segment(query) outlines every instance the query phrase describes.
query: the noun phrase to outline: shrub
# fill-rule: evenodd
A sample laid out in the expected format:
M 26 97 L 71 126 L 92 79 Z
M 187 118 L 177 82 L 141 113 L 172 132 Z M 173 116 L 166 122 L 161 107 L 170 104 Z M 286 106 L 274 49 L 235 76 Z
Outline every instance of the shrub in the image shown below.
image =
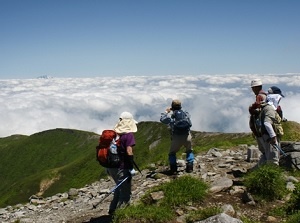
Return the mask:
M 287 205 L 287 213 L 290 214 L 298 212 L 300 209 L 300 183 L 296 183 L 298 184 L 295 184 L 295 188 Z
M 247 188 L 248 191 L 255 197 L 264 200 L 270 201 L 278 199 L 281 199 L 286 192 L 286 183 L 283 174 L 283 170 L 279 167 L 273 164 L 265 164 L 256 169 L 245 176 L 245 181 L 244 183 Z
M 188 176 L 183 176 L 161 186 L 160 190 L 163 190 L 165 195 L 163 202 L 165 205 L 176 206 L 185 205 L 190 202 L 201 202 L 204 198 L 207 193 L 208 185 L 202 181 L 192 177 Z

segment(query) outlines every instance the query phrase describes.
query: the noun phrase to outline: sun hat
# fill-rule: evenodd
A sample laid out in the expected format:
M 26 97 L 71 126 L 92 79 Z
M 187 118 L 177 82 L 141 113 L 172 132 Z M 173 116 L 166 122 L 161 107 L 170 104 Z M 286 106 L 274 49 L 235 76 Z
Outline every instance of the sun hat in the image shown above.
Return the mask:
M 181 109 L 181 101 L 177 99 L 175 99 L 172 101 L 171 108 L 172 106 L 172 110 L 176 110 Z
M 254 87 L 258 86 L 262 86 L 262 81 L 259 79 L 253 79 L 251 82 L 251 86 L 250 84 L 251 88 Z
M 269 94 L 278 94 L 282 96 L 283 97 L 285 97 L 282 93 L 280 89 L 278 87 L 274 86 L 273 86 L 269 88 L 268 91 Z
M 137 125 L 135 124 L 139 123 L 137 121 L 133 119 L 133 115 L 129 112 L 125 111 L 126 112 L 122 112 L 120 116 L 119 121 L 116 125 L 114 129 L 118 134 L 122 134 L 132 132 L 137 132 Z

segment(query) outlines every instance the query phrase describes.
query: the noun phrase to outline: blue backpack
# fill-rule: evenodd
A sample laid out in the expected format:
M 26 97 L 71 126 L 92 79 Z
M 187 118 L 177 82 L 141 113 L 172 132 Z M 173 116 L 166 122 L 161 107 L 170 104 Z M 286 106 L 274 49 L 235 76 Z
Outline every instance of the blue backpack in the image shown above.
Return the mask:
M 190 128 L 192 125 L 188 112 L 186 112 L 182 110 L 175 110 L 173 113 L 172 117 L 174 121 L 173 126 L 173 133 L 178 134 L 176 135 L 188 134 L 188 133 L 190 130 Z

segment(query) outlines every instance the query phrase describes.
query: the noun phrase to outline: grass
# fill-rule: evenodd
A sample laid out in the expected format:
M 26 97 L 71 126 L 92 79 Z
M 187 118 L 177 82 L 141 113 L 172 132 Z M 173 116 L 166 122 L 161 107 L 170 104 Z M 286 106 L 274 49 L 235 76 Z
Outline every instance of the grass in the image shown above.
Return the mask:
M 248 218 L 244 216 L 242 216 L 241 219 L 242 222 L 245 223 L 263 223 L 260 221 L 255 221 L 251 220 Z
M 40 183 L 46 179 L 53 177 L 53 172 L 57 172 L 61 177 L 50 186 L 45 192 L 47 196 L 68 190 L 71 187 L 81 187 L 88 183 L 91 183 L 97 180 L 101 171 L 95 160 L 95 145 L 98 137 L 96 134 L 82 131 L 74 130 L 55 129 L 35 134 L 27 137 L 23 136 L 16 139 L 9 140 L 6 138 L 0 140 L 0 146 L 1 168 L 0 181 L 3 182 L 0 186 L 0 207 L 26 202 L 30 196 L 40 191 Z
M 165 196 L 164 201 L 163 199 L 162 205 L 170 206 L 175 208 L 175 207 L 183 205 L 186 205 L 191 202 L 193 203 L 197 203 L 203 200 L 207 192 L 208 186 L 206 183 L 195 178 L 187 176 L 185 176 L 174 180 L 174 181 L 165 184 L 160 187 L 159 187 L 155 190 L 161 190 L 164 192 Z
M 281 199 L 286 193 L 286 182 L 283 175 L 284 171 L 279 167 L 273 164 L 265 164 L 256 169 L 249 173 L 245 177 L 244 184 L 247 188 L 247 189 L 256 199 L 261 200 L 272 201 L 277 199 Z
M 176 210 L 181 207 L 183 208 L 188 205 L 200 204 L 204 199 L 207 194 L 208 185 L 202 181 L 193 177 L 189 176 L 182 176 L 172 181 L 153 188 L 148 191 L 141 199 L 140 203 L 135 205 L 129 206 L 125 208 L 117 210 L 114 219 L 114 223 L 127 222 L 152 222 L 163 223 L 173 221 L 176 217 Z M 153 201 L 151 197 L 151 193 L 161 191 L 162 191 L 164 195 L 160 201 Z M 215 211 L 207 211 L 206 214 L 203 210 L 202 215 L 205 216 L 216 213 Z M 192 218 L 197 214 L 193 213 L 195 214 L 189 217 Z
M 290 199 L 288 202 L 286 209 L 286 210 L 288 214 L 293 213 L 291 214 L 295 213 L 300 212 L 300 184 L 299 182 L 295 184 L 295 189 L 294 189 Z
M 300 127 L 299 123 L 291 121 L 287 121 L 282 123 L 282 126 L 284 130 L 284 134 L 282 138 L 282 141 L 300 141 Z
M 114 217 L 113 222 L 118 223 L 126 223 L 124 222 L 132 223 L 136 222 L 143 223 L 149 222 L 158 223 L 165 223 L 176 217 L 176 214 L 172 210 L 170 207 L 162 206 L 153 206 L 143 205 L 139 205 L 137 206 L 131 206 L 125 209 L 119 209 L 116 213 Z
M 99 135 L 90 132 L 68 129 L 54 129 L 34 134 L 30 136 L 15 135 L 10 137 L 0 138 L 0 207 L 26 202 L 30 196 L 39 192 L 40 183 L 50 178 L 52 173 L 56 172 L 60 177 L 44 192 L 43 196 L 49 196 L 66 191 L 73 187 L 78 188 L 82 187 L 87 184 L 94 182 L 106 176 L 104 168 L 100 166 L 96 160 L 95 147 L 98 142 Z M 146 168 L 149 163 L 154 163 L 160 161 L 167 162 L 168 147 L 170 142 L 170 138 L 168 130 L 166 126 L 157 122 L 144 122 L 139 125 L 139 132 L 135 135 L 136 139 L 135 156 L 135 161 L 141 169 Z M 158 142 L 154 147 L 153 142 Z
M 210 217 L 221 213 L 221 209 L 217 207 L 212 207 L 208 208 L 202 209 L 195 211 L 190 212 L 186 218 L 186 223 L 193 223 L 193 222 L 202 220 L 206 219 Z
M 293 214 L 289 216 L 288 217 L 288 218 L 286 222 L 287 223 L 299 223 L 300 216 L 300 212 L 298 212 Z
M 194 149 L 196 152 L 200 152 L 209 150 L 211 148 L 216 148 L 225 149 L 237 146 L 243 144 L 252 145 L 256 144 L 256 142 L 251 133 L 212 133 L 198 132 L 194 132 L 193 135 L 193 139 Z

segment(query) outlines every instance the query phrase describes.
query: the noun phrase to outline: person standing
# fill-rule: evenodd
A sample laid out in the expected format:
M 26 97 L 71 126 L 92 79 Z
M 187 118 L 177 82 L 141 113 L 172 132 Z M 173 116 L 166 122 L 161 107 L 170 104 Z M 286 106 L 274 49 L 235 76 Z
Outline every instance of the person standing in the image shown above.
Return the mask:
M 134 163 L 133 148 L 135 144 L 134 132 L 137 132 L 137 122 L 133 118 L 132 114 L 128 112 L 123 112 L 120 116 L 118 123 L 115 125 L 114 130 L 119 136 L 120 144 L 118 153 L 120 157 L 120 166 L 117 168 L 107 168 L 107 172 L 113 179 L 116 184 L 121 183 L 126 177 L 127 179 L 115 190 L 113 199 L 110 204 L 109 209 L 109 214 L 112 215 L 115 211 L 118 208 L 126 206 L 129 204 L 131 196 L 131 177 L 135 174 Z
M 277 117 L 276 116 L 277 112 L 274 108 L 273 105 L 266 102 L 261 103 L 261 112 L 260 116 L 261 130 L 266 160 L 267 162 L 272 163 L 276 165 L 279 165 L 280 152 L 275 147 L 275 146 L 279 147 L 279 137 L 277 137 L 276 132 L 273 126 L 275 125 L 277 121 Z
M 188 111 L 183 111 L 181 105 L 181 100 L 173 100 L 171 106 L 166 109 L 164 113 L 162 113 L 160 120 L 161 122 L 170 126 L 171 130 L 171 144 L 168 157 L 169 161 L 170 168 L 169 173 L 170 175 L 177 174 L 177 159 L 176 154 L 180 149 L 183 145 L 185 147 L 186 157 L 186 172 L 190 174 L 193 170 L 194 155 L 192 148 L 192 137 L 190 132 L 190 128 L 192 125 Z
M 258 148 L 261 153 L 260 159 L 259 160 L 257 164 L 257 166 L 261 165 L 266 162 L 267 158 L 265 153 L 263 143 L 264 145 L 264 139 L 263 141 L 262 135 L 260 131 L 260 124 L 259 117 L 261 110 L 261 102 L 265 102 L 267 94 L 262 89 L 262 81 L 259 79 L 253 79 L 251 82 L 250 86 L 252 90 L 252 91 L 255 95 L 255 102 L 249 106 L 250 119 L 249 120 L 249 126 L 252 132 L 253 136 L 256 140 L 258 147 Z
M 287 121 L 283 114 L 283 112 L 281 106 L 279 104 L 282 98 L 286 97 L 284 96 L 279 88 L 275 86 L 272 86 L 268 89 L 267 102 L 272 105 L 279 115 L 282 120 L 283 121 Z

